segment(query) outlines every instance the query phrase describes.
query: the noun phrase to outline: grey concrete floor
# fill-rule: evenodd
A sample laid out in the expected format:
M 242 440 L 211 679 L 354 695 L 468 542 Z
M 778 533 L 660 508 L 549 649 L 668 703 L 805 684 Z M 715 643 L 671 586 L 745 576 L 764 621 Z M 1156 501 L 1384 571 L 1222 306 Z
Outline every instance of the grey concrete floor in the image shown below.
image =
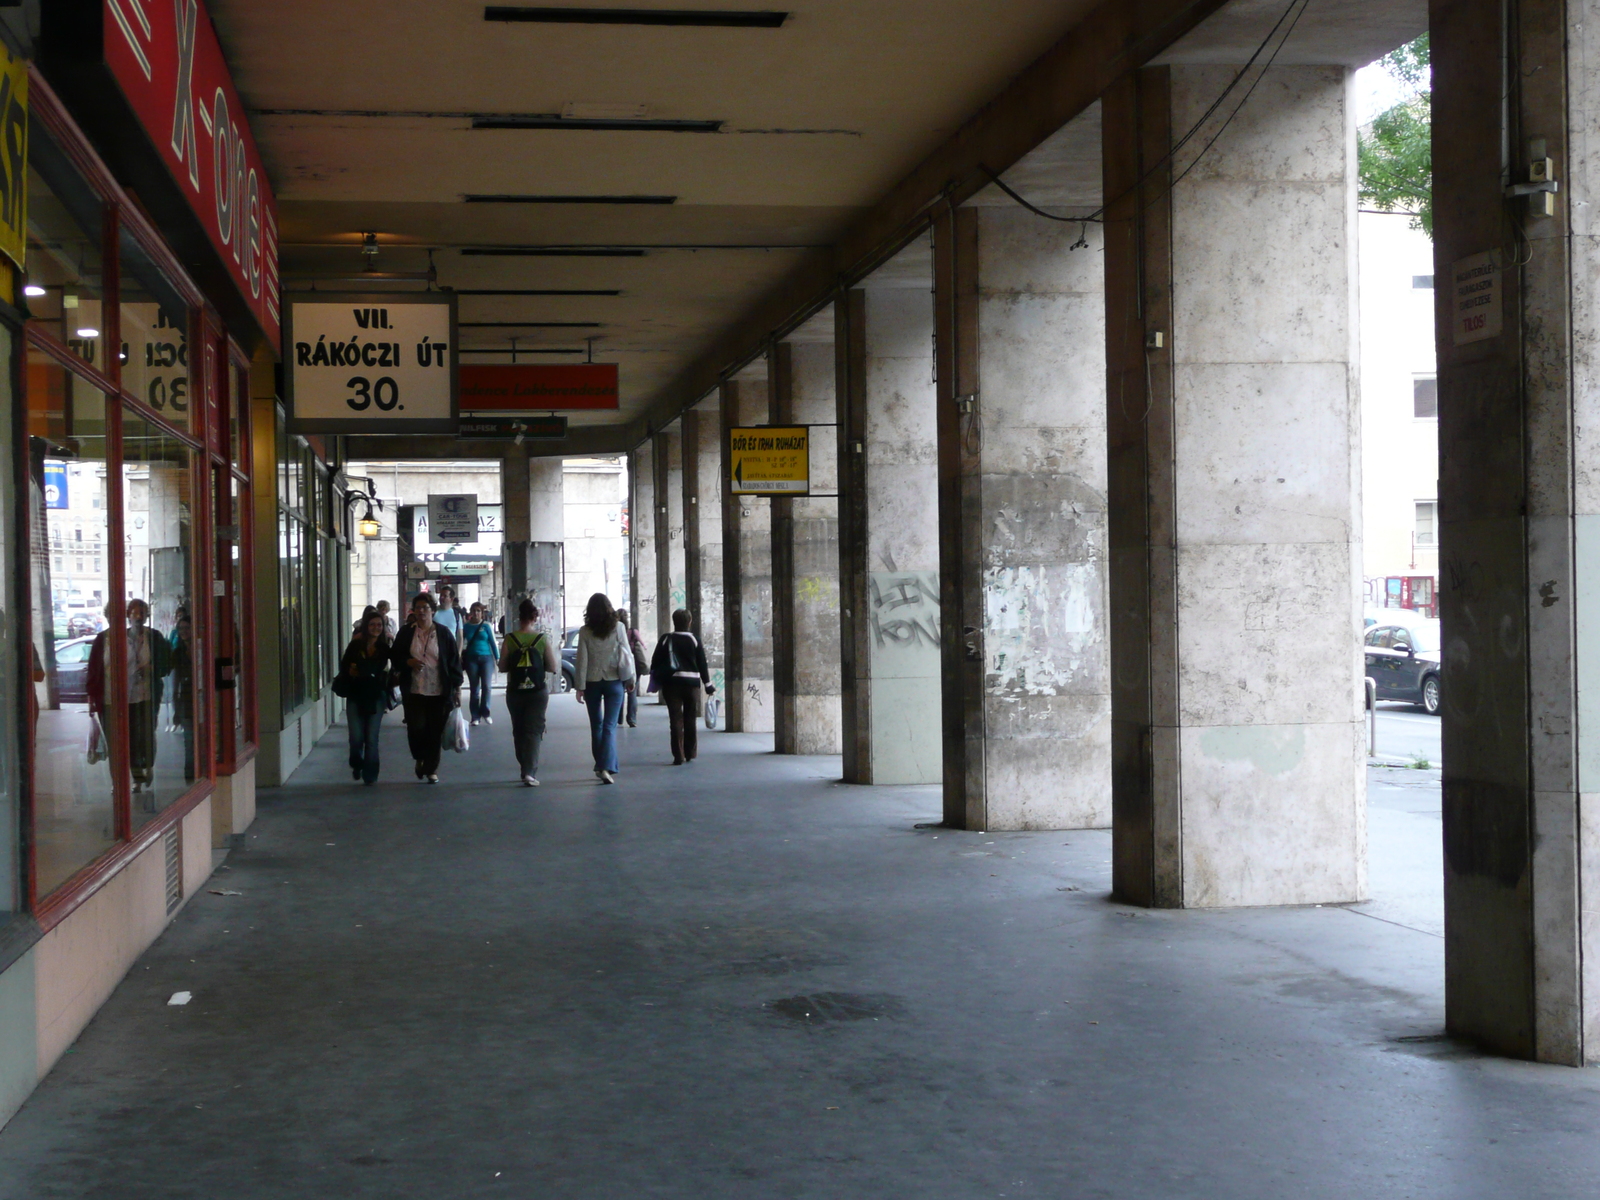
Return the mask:
M 768 737 L 710 734 L 695 766 L 667 766 L 663 710 L 648 705 L 626 738 L 620 786 L 595 785 L 577 704 L 556 700 L 542 789 L 514 787 L 504 719 L 446 765 L 439 788 L 410 782 L 400 729 L 385 730 L 388 776 L 373 790 L 350 786 L 336 731 L 287 787 L 263 796 L 258 824 L 210 886 L 242 896 L 197 895 L 0 1138 L 0 1197 L 10 1198 L 567 1197 L 1158 1197 L 1162 1198 L 1575 1197 L 1600 1193 L 1600 1074 L 1486 1058 L 1441 1037 L 1441 939 L 1428 929 L 1422 889 L 1355 908 L 1149 913 L 1109 902 L 1108 833 L 977 834 L 915 828 L 939 812 L 935 789 L 841 786 L 837 760 L 773 757 Z M 1374 890 L 1437 867 L 1438 831 L 1420 771 L 1373 799 Z M 194 992 L 187 1008 L 165 1004 L 176 990 Z

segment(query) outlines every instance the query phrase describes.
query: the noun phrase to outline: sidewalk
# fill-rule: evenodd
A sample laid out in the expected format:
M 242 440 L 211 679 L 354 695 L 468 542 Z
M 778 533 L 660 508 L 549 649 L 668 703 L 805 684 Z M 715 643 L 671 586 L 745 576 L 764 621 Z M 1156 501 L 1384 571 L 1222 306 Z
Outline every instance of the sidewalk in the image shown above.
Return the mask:
M 976 834 L 915 827 L 939 816 L 938 789 L 841 786 L 837 759 L 774 757 L 769 736 L 708 734 L 694 766 L 668 766 L 664 710 L 648 703 L 624 738 L 619 786 L 597 786 L 588 768 L 586 724 L 575 700 L 555 696 L 540 790 L 518 786 L 507 718 L 476 730 L 470 754 L 447 756 L 437 788 L 415 783 L 399 725 L 384 729 L 385 776 L 374 789 L 350 784 L 341 729 L 327 736 L 287 787 L 263 795 L 259 822 L 209 886 L 182 915 L 137 966 L 56 1071 L 0 1136 L 0 1196 L 5 1200 L 339 1198 L 877 1198 L 1072 1197 L 1347 1200 L 1351 1197 L 1567 1197 L 1592 1194 L 1600 1162 L 1600 1075 L 1489 1059 L 1442 1039 L 1442 939 L 1430 932 L 1342 908 L 1208 912 L 1139 911 L 1108 902 L 1109 833 Z

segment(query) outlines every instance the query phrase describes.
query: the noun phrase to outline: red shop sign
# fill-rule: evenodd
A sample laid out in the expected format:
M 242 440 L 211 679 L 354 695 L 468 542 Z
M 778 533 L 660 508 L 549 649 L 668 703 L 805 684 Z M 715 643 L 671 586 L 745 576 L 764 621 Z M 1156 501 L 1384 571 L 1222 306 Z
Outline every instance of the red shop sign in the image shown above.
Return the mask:
M 616 410 L 619 406 L 617 364 L 465 364 L 459 367 L 459 409 L 463 412 L 496 412 L 586 410 Z
M 102 37 L 105 63 L 204 229 L 273 348 L 280 343 L 277 213 L 270 183 L 207 12 L 199 0 L 104 0 Z

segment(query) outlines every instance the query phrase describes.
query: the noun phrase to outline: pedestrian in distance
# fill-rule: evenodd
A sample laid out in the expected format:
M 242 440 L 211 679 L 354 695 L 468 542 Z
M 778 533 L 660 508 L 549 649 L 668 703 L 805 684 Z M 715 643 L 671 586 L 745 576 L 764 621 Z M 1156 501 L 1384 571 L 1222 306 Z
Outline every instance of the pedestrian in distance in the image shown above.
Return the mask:
M 606 594 L 594 593 L 586 604 L 585 621 L 579 632 L 574 676 L 580 702 L 588 708 L 595 775 L 604 784 L 612 784 L 619 769 L 616 731 L 625 696 L 634 688 L 635 670 L 632 653 L 627 644 L 624 631 Z
M 637 684 L 648 672 L 648 656 L 646 648 L 640 635 L 632 626 L 627 610 L 618 610 L 617 614 L 619 625 L 623 627 L 629 648 L 634 658 L 636 687 L 627 694 L 623 718 L 627 726 L 631 728 L 637 726 L 638 689 Z
M 485 605 L 475 602 L 471 607 L 460 638 L 461 654 L 469 689 L 469 714 L 472 725 L 493 724 L 491 709 L 492 685 L 499 653 L 493 627 L 488 619 Z
M 396 639 L 391 656 L 396 683 L 402 688 L 404 717 L 417 778 L 431 784 L 437 784 L 444 729 L 450 710 L 459 704 L 459 690 L 463 677 L 457 643 L 449 630 L 434 621 L 435 608 L 432 596 L 421 594 L 413 601 L 409 624 Z
M 519 607 L 519 628 L 504 637 L 500 660 L 500 670 L 506 677 L 506 704 L 511 719 L 514 745 L 524 786 L 537 787 L 540 752 L 545 731 L 549 696 L 548 678 L 560 669 L 555 648 L 550 638 L 535 628 L 539 611 L 530 599 L 523 599 Z
M 464 620 L 463 612 L 457 607 L 455 587 L 445 583 L 439 590 L 434 622 L 449 631 L 456 640 L 459 648 Z
M 672 613 L 674 630 L 661 638 L 652 657 L 651 674 L 663 696 L 668 709 L 673 765 L 680 765 L 694 760 L 697 753 L 697 718 L 703 710 L 703 698 L 713 694 L 704 647 L 690 630 L 690 613 L 683 608 Z
M 386 599 L 381 599 L 377 602 L 376 610 L 383 619 L 387 638 L 392 643 L 398 635 L 398 627 L 392 614 L 390 602 Z
M 346 699 L 349 734 L 349 763 L 353 778 L 369 786 L 375 783 L 379 773 L 379 746 L 382 721 L 388 705 L 391 645 L 381 613 L 370 607 L 362 626 L 343 653 L 334 692 Z

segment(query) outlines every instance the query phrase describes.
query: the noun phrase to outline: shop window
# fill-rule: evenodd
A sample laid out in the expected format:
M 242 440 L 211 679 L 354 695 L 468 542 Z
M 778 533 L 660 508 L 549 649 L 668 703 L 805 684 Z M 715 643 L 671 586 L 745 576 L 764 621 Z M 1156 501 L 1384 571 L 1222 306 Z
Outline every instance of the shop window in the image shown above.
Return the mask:
M 1418 419 L 1436 419 L 1438 415 L 1437 400 L 1437 381 L 1434 376 L 1415 378 L 1413 382 L 1413 401 L 1414 417 Z
M 45 548 L 53 542 L 81 544 L 69 534 L 82 532 L 82 542 L 104 554 L 109 541 L 108 506 L 90 501 L 105 496 L 108 483 L 106 452 L 106 397 L 39 350 L 30 350 L 26 369 L 30 476 L 27 498 L 31 531 L 33 736 L 35 878 L 38 895 L 48 893 L 114 845 L 117 835 L 110 752 L 116 747 L 119 664 L 110 646 L 108 612 L 117 613 L 106 572 L 80 570 L 76 556 L 65 556 L 70 567 L 59 571 Z
M 20 628 L 15 533 L 17 526 L 17 493 L 14 458 L 10 455 L 0 456 L 0 924 L 20 909 L 24 898 L 19 844 L 22 735 L 19 698 L 18 644 L 14 632 Z M 11 388 L 11 374 L 7 372 L 0 386 L 0 428 L 11 429 L 15 400 Z M 13 328 L 0 323 L 0 361 L 10 363 L 16 338 Z
M 1432 547 L 1437 545 L 1437 501 L 1430 500 L 1415 502 L 1415 544 L 1419 547 Z
M 155 410 L 163 419 L 184 430 L 197 427 L 192 410 L 188 344 L 189 309 L 137 240 L 124 230 L 120 245 L 121 389 Z
M 248 372 L 230 364 L 225 371 L 227 382 L 227 418 L 230 462 L 237 468 L 244 469 L 249 465 L 245 462 L 246 446 L 245 442 L 249 412 Z
M 24 300 L 30 315 L 29 326 L 47 333 L 79 358 L 101 372 L 106 372 L 102 302 L 104 208 L 99 198 L 78 175 L 49 136 L 37 123 L 30 128 L 27 212 L 28 230 Z
M 129 411 L 123 415 L 123 457 L 124 537 L 126 552 L 124 617 L 127 631 L 128 726 L 133 828 L 140 827 L 182 795 L 207 770 L 196 759 L 196 691 L 198 685 L 192 531 L 196 500 L 196 483 L 191 448 L 172 434 Z

